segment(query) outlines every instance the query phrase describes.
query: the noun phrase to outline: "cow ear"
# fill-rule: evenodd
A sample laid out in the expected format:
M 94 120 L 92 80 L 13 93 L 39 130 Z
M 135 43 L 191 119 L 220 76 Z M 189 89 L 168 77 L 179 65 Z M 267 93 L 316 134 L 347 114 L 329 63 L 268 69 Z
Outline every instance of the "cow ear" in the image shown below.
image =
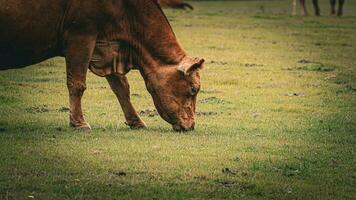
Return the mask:
M 203 65 L 203 64 L 205 61 L 204 59 L 198 58 L 190 58 L 192 59 L 187 59 L 183 60 L 179 66 L 178 67 L 178 71 L 182 72 L 184 75 L 188 76 L 193 72 L 197 70 L 202 69 Z

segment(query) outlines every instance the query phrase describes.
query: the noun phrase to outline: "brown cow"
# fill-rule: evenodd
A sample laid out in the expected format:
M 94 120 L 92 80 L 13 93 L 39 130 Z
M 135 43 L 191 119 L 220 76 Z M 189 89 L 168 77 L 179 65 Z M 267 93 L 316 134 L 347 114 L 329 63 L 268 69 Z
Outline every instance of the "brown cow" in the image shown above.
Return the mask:
M 316 16 L 320 16 L 320 10 L 318 0 L 312 0 L 312 1 L 314 8 L 315 14 Z M 338 0 L 338 9 L 337 15 L 340 16 L 344 15 L 343 14 L 343 7 L 345 0 Z M 306 10 L 305 0 L 300 0 L 301 8 L 301 14 L 304 15 L 308 15 L 307 8 Z M 336 13 L 336 2 L 337 0 L 330 0 L 331 10 L 331 15 L 335 15 Z M 297 14 L 296 13 L 296 6 L 297 0 L 293 0 L 293 15 Z
M 181 131 L 193 129 L 195 124 L 195 109 L 196 97 L 200 87 L 199 70 L 205 60 L 187 56 L 179 44 L 168 21 L 157 3 L 150 0 L 113 0 L 109 1 L 95 0 L 37 0 L 35 4 L 24 0 L 0 0 L 0 70 L 19 68 L 34 64 L 55 56 L 61 56 L 65 57 L 67 69 L 67 84 L 69 92 L 70 112 L 70 125 L 81 130 L 90 130 L 90 126 L 84 119 L 81 106 L 81 99 L 86 87 L 86 76 L 89 65 L 91 70 L 98 75 L 105 76 L 120 103 L 126 118 L 126 123 L 132 128 L 141 128 L 145 126 L 130 102 L 129 86 L 125 74 L 132 68 L 138 69 L 143 77 L 148 90 L 160 115 L 173 126 L 174 130 Z
M 161 7 L 164 8 L 169 8 L 180 9 L 184 9 L 188 8 L 192 10 L 194 9 L 193 6 L 187 3 L 183 2 L 180 0 L 157 0 Z

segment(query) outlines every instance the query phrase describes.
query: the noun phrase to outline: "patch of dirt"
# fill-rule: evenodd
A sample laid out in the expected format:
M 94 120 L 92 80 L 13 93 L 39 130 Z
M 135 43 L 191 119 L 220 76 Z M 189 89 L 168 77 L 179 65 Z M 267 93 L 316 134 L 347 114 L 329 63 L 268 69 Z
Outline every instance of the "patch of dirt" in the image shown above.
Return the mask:
M 221 93 L 221 91 L 213 90 L 204 90 L 204 89 L 200 91 L 200 93 L 205 94 L 212 94 Z
M 247 182 L 241 182 L 226 180 L 218 180 L 216 181 L 218 186 L 226 188 L 236 187 L 240 189 L 242 191 L 251 190 L 256 188 L 256 184 L 251 183 Z
M 214 104 L 220 104 L 231 103 L 229 102 L 228 102 L 222 99 L 220 99 L 216 97 L 207 97 L 209 98 L 205 98 L 199 101 L 201 103 L 205 104 L 209 103 Z
M 219 114 L 218 112 L 196 112 L 196 115 L 199 116 L 215 116 Z
M 255 118 L 257 118 L 261 116 L 263 114 L 259 113 L 254 113 L 251 115 Z
M 102 154 L 100 153 L 104 152 L 100 149 L 95 149 L 90 152 L 94 155 Z
M 336 67 L 336 66 L 328 64 L 324 64 L 320 62 L 317 62 L 304 59 L 302 59 L 297 62 L 299 64 L 303 66 L 298 66 L 294 69 L 300 70 L 311 71 L 323 72 L 327 72 L 334 71 Z
M 121 176 L 119 177 L 124 176 L 128 175 L 127 174 L 126 172 L 120 171 L 115 171 L 110 173 L 112 173 L 112 174 L 116 176 Z
M 215 64 L 222 65 L 226 65 L 229 63 L 222 61 L 218 61 L 212 60 L 208 63 L 211 64 Z
M 233 171 L 229 168 L 223 168 L 222 171 L 222 173 L 232 175 L 236 175 L 237 173 Z
M 241 160 L 241 158 L 237 157 L 236 157 L 232 160 L 235 162 L 240 162 Z
M 65 130 L 61 127 L 57 127 L 56 129 L 55 127 L 55 130 L 61 132 Z
M 313 44 L 316 46 L 322 46 L 324 44 L 320 42 L 317 42 Z
M 59 107 L 58 112 L 68 112 L 71 110 L 67 107 L 64 107 L 64 106 L 60 108 Z
M 305 93 L 289 93 L 287 94 L 286 95 L 286 96 L 291 97 L 305 97 L 306 96 Z
M 132 93 L 134 94 L 131 94 L 131 96 L 136 97 L 141 97 L 141 95 L 136 93 Z
M 302 172 L 297 169 L 290 169 L 288 170 L 283 171 L 282 175 L 283 174 L 285 176 L 290 177 L 298 175 Z
M 313 63 L 315 62 L 304 59 L 302 59 L 298 61 L 298 63 L 305 64 Z
M 152 109 L 147 109 L 139 111 L 139 113 L 137 113 L 141 116 L 143 116 L 152 117 L 159 116 L 158 112 L 156 111 L 158 110 Z
M 239 184 L 239 188 L 240 186 L 241 190 L 248 190 L 256 188 L 256 185 L 252 183 L 244 182 L 240 183 Z
M 330 80 L 335 79 L 338 77 L 334 74 L 327 76 L 324 78 L 326 80 Z
M 222 180 L 218 180 L 217 183 L 217 185 L 221 187 L 230 188 L 238 185 L 238 183 L 234 181 Z
M 262 67 L 265 65 L 261 64 L 249 63 L 245 63 L 247 64 L 243 64 L 243 66 L 248 67 Z
M 34 88 L 38 88 L 38 86 L 25 83 L 18 83 L 17 85 L 21 87 L 27 87 Z
M 195 179 L 201 181 L 207 180 L 207 177 L 205 176 L 194 176 L 196 177 L 192 177 Z
M 341 46 L 346 47 L 352 47 L 352 45 L 351 44 L 343 43 L 342 42 Z
M 30 107 L 25 109 L 26 111 L 26 112 L 34 114 L 42 113 L 46 113 L 50 111 L 47 106 L 48 105 L 41 105 L 43 106 L 38 106 Z

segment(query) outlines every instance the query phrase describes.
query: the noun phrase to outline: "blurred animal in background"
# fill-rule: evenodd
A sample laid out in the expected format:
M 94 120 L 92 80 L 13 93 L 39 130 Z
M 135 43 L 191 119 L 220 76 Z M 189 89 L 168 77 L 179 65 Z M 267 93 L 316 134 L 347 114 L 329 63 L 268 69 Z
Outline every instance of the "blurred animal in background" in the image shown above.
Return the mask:
M 194 9 L 193 6 L 180 0 L 157 0 L 157 1 L 162 8 L 169 8 L 180 9 L 184 9 L 184 11 L 187 7 L 188 8 L 192 10 Z
M 300 1 L 301 11 L 301 15 L 305 16 L 308 15 L 308 12 L 305 4 L 305 0 L 298 0 Z M 318 0 L 312 0 L 313 5 L 314 6 L 315 14 L 315 15 L 319 16 L 320 14 L 320 9 L 318 4 Z M 293 9 L 292 14 L 295 15 L 296 15 L 296 10 L 297 0 L 293 0 Z
M 342 16 L 343 14 L 343 7 L 345 0 L 338 0 L 338 9 L 337 14 L 338 16 Z M 334 15 L 336 14 L 336 0 L 330 0 L 331 8 L 331 14 Z
M 342 16 L 343 14 L 343 7 L 345 0 L 335 0 L 330 0 L 331 10 L 331 15 L 335 15 Z M 307 9 L 305 4 L 305 0 L 299 0 L 301 5 L 301 15 L 305 16 L 308 15 Z M 312 0 L 313 5 L 314 7 L 314 11 L 316 16 L 320 16 L 320 10 L 318 2 L 318 0 Z M 292 14 L 295 15 L 296 15 L 296 10 L 297 0 L 293 0 L 293 9 Z M 336 5 L 337 1 L 338 1 L 338 9 L 336 13 Z

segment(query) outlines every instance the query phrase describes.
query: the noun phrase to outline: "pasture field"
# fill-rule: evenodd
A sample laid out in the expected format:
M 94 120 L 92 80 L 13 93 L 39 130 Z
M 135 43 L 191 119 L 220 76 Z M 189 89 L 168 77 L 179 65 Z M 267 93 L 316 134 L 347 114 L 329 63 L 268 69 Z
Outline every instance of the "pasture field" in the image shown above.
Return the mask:
M 191 2 L 195 7 L 194 11 L 183 11 L 165 10 L 179 40 L 190 55 L 199 56 L 206 58 L 205 68 L 201 71 L 202 88 L 197 105 L 197 126 L 195 132 L 177 133 L 155 113 L 153 103 L 138 72 L 133 70 L 128 76 L 131 86 L 133 103 L 149 128 L 145 130 L 134 131 L 125 126 L 122 112 L 105 79 L 89 74 L 83 107 L 87 121 L 92 125 L 93 131 L 89 133 L 78 132 L 68 128 L 68 96 L 66 87 L 64 59 L 57 58 L 20 70 L 0 71 L 0 199 L 355 199 L 356 193 L 356 1 L 346 1 L 345 16 L 341 18 L 328 16 L 329 9 L 327 1 L 321 1 L 322 17 L 310 17 L 290 16 L 291 1 L 277 0 L 273 1 L 237 1 Z

